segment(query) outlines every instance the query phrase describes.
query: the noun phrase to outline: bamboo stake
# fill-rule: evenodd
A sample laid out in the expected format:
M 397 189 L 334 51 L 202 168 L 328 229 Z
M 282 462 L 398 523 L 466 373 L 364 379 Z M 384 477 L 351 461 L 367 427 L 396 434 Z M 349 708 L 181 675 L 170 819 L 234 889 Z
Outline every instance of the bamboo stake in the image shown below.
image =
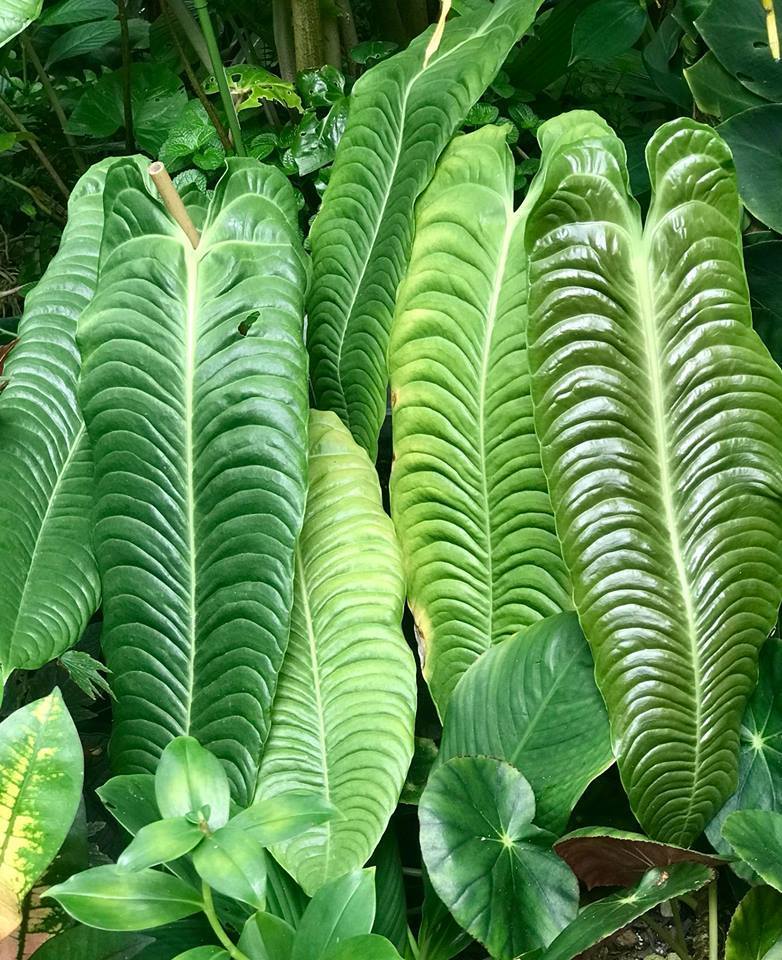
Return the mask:
M 163 163 L 155 160 L 148 168 L 148 172 L 156 187 L 167 210 L 183 231 L 195 250 L 201 240 L 199 232 L 193 223 L 176 188 L 173 183 Z

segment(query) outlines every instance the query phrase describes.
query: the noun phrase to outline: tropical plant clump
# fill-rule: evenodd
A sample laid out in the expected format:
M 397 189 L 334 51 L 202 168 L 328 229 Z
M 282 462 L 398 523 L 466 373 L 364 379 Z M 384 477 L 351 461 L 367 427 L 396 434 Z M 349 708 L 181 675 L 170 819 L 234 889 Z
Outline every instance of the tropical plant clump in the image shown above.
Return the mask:
M 434 5 L 415 0 L 190 4 L 177 0 L 9 0 L 0 6 L 0 196 L 17 198 L 0 214 L 2 342 L 0 349 L 0 942 L 19 960 L 548 960 L 672 953 L 682 960 L 769 960 L 782 946 L 782 642 L 776 629 L 782 593 L 782 215 L 779 210 L 782 67 L 774 0 L 457 0 Z

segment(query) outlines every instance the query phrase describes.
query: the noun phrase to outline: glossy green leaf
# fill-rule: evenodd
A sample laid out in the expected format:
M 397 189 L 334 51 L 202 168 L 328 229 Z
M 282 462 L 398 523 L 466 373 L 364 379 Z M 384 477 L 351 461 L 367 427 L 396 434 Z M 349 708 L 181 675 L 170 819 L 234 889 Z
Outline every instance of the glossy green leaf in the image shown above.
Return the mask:
M 571 63 L 580 60 L 608 61 L 628 51 L 638 40 L 648 22 L 644 0 L 595 0 L 587 8 L 580 13 L 575 22 L 572 38 Z
M 44 0 L 3 0 L 3 4 L 0 10 L 0 48 L 6 44 L 20 33 L 39 16 Z
M 699 60 L 683 72 L 699 110 L 706 114 L 725 119 L 750 107 L 764 104 L 763 98 L 753 93 L 723 67 L 713 53 L 709 51 Z
M 424 900 L 422 906 L 422 917 L 418 937 L 419 960 L 450 960 L 463 952 L 468 945 L 473 942 L 468 933 L 460 927 L 435 892 L 425 870 L 423 874 Z
M 152 941 L 151 937 L 135 933 L 122 933 L 99 930 L 84 926 L 77 926 L 66 930 L 47 940 L 33 953 L 32 960 L 131 960 L 141 954 Z
M 635 888 L 621 891 L 605 899 L 588 904 L 542 955 L 540 960 L 572 960 L 597 943 L 626 926 L 636 919 L 664 902 L 694 891 L 702 887 L 713 879 L 714 873 L 703 865 L 688 863 L 674 865 L 665 870 L 654 868 L 648 871 Z
M 333 819 L 338 813 L 335 807 L 321 795 L 311 792 L 287 791 L 270 798 L 258 800 L 250 807 L 234 816 L 231 821 L 231 827 L 241 831 L 266 847 L 284 842 Z
M 399 847 L 392 822 L 384 834 L 373 855 L 371 862 L 375 869 L 375 882 L 377 905 L 372 932 L 390 941 L 400 952 L 404 952 L 408 941 L 407 904 L 405 881 Z
M 239 948 L 252 960 L 291 960 L 292 953 L 296 934 L 294 928 L 283 919 L 268 913 L 258 912 L 247 920 L 238 943 Z
M 180 817 L 153 822 L 142 827 L 134 838 L 118 859 L 118 866 L 127 870 L 136 871 L 172 861 L 190 852 L 203 840 L 204 834 L 198 825 L 191 822 L 184 817 Z
M 648 145 L 647 157 L 654 193 L 645 228 L 628 190 L 623 146 L 595 114 L 575 113 L 547 122 L 540 131 L 544 162 L 538 185 L 542 194 L 528 222 L 527 245 L 530 256 L 530 357 L 535 418 L 565 560 L 573 578 L 575 604 L 596 662 L 596 679 L 607 705 L 621 776 L 635 814 L 651 838 L 687 847 L 736 787 L 739 731 L 747 700 L 756 682 L 758 651 L 776 619 L 782 587 L 779 553 L 782 524 L 775 491 L 782 466 L 782 375 L 751 326 L 748 292 L 741 259 L 740 206 L 728 147 L 710 127 L 683 118 L 661 126 Z
M 419 805 L 421 852 L 434 889 L 456 919 L 472 936 L 484 944 L 493 957 L 505 960 L 545 947 L 575 918 L 578 906 L 578 882 L 567 866 L 550 850 L 554 837 L 534 825 L 535 801 L 532 790 L 522 774 L 508 763 L 488 757 L 456 757 L 438 767 L 431 777 Z
M 263 848 L 257 841 L 230 825 L 219 830 L 200 844 L 193 853 L 193 862 L 200 877 L 212 888 L 223 895 L 247 904 L 256 909 L 265 909 L 266 873 L 266 855 Z
M 322 960 L 330 950 L 343 941 L 353 937 L 369 934 L 373 924 L 376 904 L 373 869 L 354 871 L 321 887 L 314 895 L 299 924 L 291 960 Z
M 317 407 L 335 411 L 374 460 L 380 426 L 386 414 L 386 354 L 396 289 L 406 267 L 412 237 L 414 201 L 431 178 L 436 161 L 468 111 L 488 86 L 514 43 L 531 24 L 539 0 L 499 0 L 492 6 L 448 21 L 439 49 L 426 60 L 431 30 L 415 40 L 405 51 L 370 69 L 353 87 L 348 124 L 339 148 L 322 207 L 311 234 L 314 277 L 308 309 L 308 339 L 314 395 Z
M 777 363 L 782 363 L 782 240 L 776 239 L 773 233 L 762 234 L 762 241 L 745 245 L 744 260 L 750 292 L 753 320 L 753 324 Z
M 767 104 L 746 110 L 731 117 L 717 128 L 729 145 L 735 161 L 741 198 L 750 213 L 777 232 L 782 231 L 782 127 L 782 104 Z
M 526 262 L 523 249 L 525 208 L 513 209 L 513 160 L 501 129 L 491 126 L 455 140 L 443 156 L 433 180 L 416 208 L 416 234 L 408 273 L 400 288 L 389 350 L 395 457 L 390 480 L 391 508 L 402 547 L 409 602 L 415 621 L 424 675 L 441 716 L 460 677 L 482 652 L 539 619 L 570 606 L 568 578 L 562 561 L 533 424 L 526 345 Z
M 96 792 L 104 805 L 114 817 L 130 834 L 135 836 L 141 828 L 160 819 L 160 813 L 155 794 L 155 782 L 153 774 L 137 774 L 114 777 L 98 788 Z
M 306 515 L 296 555 L 296 578 L 291 636 L 274 707 L 272 729 L 260 772 L 259 797 L 264 801 L 293 790 L 316 790 L 341 814 L 272 850 L 277 859 L 310 895 L 326 882 L 364 865 L 382 835 L 399 797 L 412 755 L 416 696 L 415 665 L 401 629 L 404 585 L 394 527 L 383 510 L 378 478 L 368 457 L 333 413 L 313 411 L 310 420 L 309 488 Z
M 230 960 L 230 956 L 226 951 L 219 947 L 213 946 L 201 946 L 189 950 L 176 956 L 173 960 Z
M 559 839 L 554 845 L 555 851 L 570 867 L 581 882 L 589 889 L 599 886 L 630 886 L 638 882 L 651 866 L 665 867 L 682 862 L 693 862 L 703 864 L 715 870 L 724 862 L 719 858 L 697 851 L 652 841 L 643 835 L 606 827 L 588 827 L 574 831 Z
M 199 893 L 181 880 L 161 871 L 149 869 L 137 872 L 129 872 L 113 865 L 97 866 L 74 876 L 63 883 L 50 888 L 45 895 L 56 900 L 70 916 L 82 923 L 102 929 L 120 931 L 143 930 L 165 924 L 198 912 L 202 906 Z
M 99 289 L 80 327 L 79 339 L 84 361 L 80 397 L 93 448 L 96 471 L 95 545 L 104 591 L 103 643 L 116 697 L 111 752 L 118 773 L 152 771 L 167 742 L 181 734 L 195 737 L 224 762 L 237 803 L 247 804 L 254 790 L 278 673 L 288 641 L 295 545 L 304 511 L 307 404 L 306 356 L 300 340 L 306 266 L 299 242 L 295 198 L 281 173 L 249 159 L 231 159 L 212 197 L 198 250 L 194 250 L 134 167 L 124 160 L 114 165 L 107 179 L 108 202 Z
M 238 112 L 263 106 L 264 102 L 277 102 L 291 109 L 301 110 L 301 101 L 292 83 L 285 81 L 261 67 L 249 64 L 233 64 L 226 68 L 226 78 Z M 210 76 L 203 83 L 204 92 L 208 94 L 218 94 L 218 86 L 215 76 Z
M 696 21 L 697 28 L 724 68 L 739 79 L 750 90 L 768 99 L 782 98 L 782 68 L 772 55 L 769 48 L 764 5 L 753 0 L 711 0 Z
M 400 960 L 399 954 L 392 944 L 385 938 L 375 935 L 367 935 L 348 939 L 325 954 L 323 960 Z
M 22 900 L 52 861 L 67 835 L 80 802 L 83 774 L 83 756 L 79 737 L 59 691 L 55 689 L 50 695 L 18 709 L 0 724 L 0 865 L 0 941 L 18 925 Z
M 735 853 L 757 874 L 769 885 L 782 892 L 782 813 L 765 810 L 739 810 L 729 814 L 722 827 L 722 836 L 732 847 Z
M 92 469 L 82 419 L 75 400 L 80 364 L 75 342 L 77 321 L 94 294 L 103 221 L 103 189 L 107 171 L 113 159 L 96 164 L 81 178 L 71 194 L 68 222 L 58 251 L 45 274 L 26 299 L 17 342 L 4 365 L 3 375 L 8 381 L 0 396 L 0 555 L 0 664 L 4 681 L 14 668 L 36 669 L 76 643 L 99 603 L 100 588 L 91 546 Z
M 97 20 L 80 24 L 71 28 L 59 36 L 52 44 L 49 50 L 45 66 L 49 68 L 62 61 L 84 56 L 93 53 L 111 43 L 116 43 L 120 38 L 120 24 L 118 20 Z
M 732 918 L 725 944 L 725 960 L 774 960 L 782 946 L 782 894 L 769 887 L 756 887 L 748 892 L 739 904 Z
M 158 157 L 166 166 L 169 171 L 179 170 L 188 164 L 195 164 L 198 168 L 209 171 L 217 169 L 223 164 L 225 157 L 225 150 L 213 124 L 199 100 L 191 100 L 186 105 L 180 116 L 171 128 L 159 151 Z
M 63 0 L 47 8 L 38 21 L 38 26 L 62 26 L 106 19 L 114 19 L 117 15 L 117 3 L 113 0 Z
M 608 723 L 604 705 L 594 681 L 594 666 L 588 645 L 580 629 L 576 615 L 571 613 L 547 618 L 487 652 L 465 675 L 450 701 L 439 754 L 442 760 L 461 755 L 484 755 L 506 760 L 523 772 L 535 795 L 537 825 L 557 834 L 562 832 L 573 809 L 589 783 L 613 763 Z
M 155 775 L 155 796 L 162 818 L 179 818 L 206 809 L 206 815 L 211 829 L 218 829 L 228 821 L 230 805 L 230 788 L 227 776 L 219 760 L 192 737 L 179 737 L 169 743 L 163 751 Z
M 729 815 L 736 810 L 768 810 L 782 812 L 782 640 L 773 636 L 767 640 L 760 654 L 759 682 L 746 708 L 741 729 L 740 742 L 738 787 L 706 828 L 706 836 L 716 851 L 730 857 L 731 847 L 722 837 L 722 826 Z M 744 879 L 751 880 L 753 874 L 741 861 L 730 865 Z

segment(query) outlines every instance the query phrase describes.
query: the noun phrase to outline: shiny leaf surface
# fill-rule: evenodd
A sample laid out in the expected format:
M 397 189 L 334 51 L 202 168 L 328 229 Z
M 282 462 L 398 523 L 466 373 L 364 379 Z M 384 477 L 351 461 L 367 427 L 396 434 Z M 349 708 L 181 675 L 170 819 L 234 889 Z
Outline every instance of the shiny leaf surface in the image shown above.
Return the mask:
M 44 0 L 4 0 L 0 14 L 0 48 L 6 44 L 20 33 L 39 16 Z
M 608 708 L 615 753 L 634 813 L 652 838 L 687 847 L 736 787 L 739 726 L 757 675 L 758 651 L 774 623 L 782 589 L 782 528 L 777 491 L 782 462 L 782 376 L 752 327 L 740 245 L 740 208 L 729 150 L 713 129 L 683 118 L 661 126 L 646 148 L 654 195 L 644 229 L 628 189 L 624 149 L 614 133 L 595 114 L 573 113 L 546 123 L 540 130 L 544 161 L 538 203 L 528 222 L 527 245 L 530 256 L 530 355 L 536 423 L 565 559 L 573 579 L 575 604 L 596 661 L 596 678 Z
M 223 895 L 247 904 L 257 910 L 265 908 L 266 874 L 266 855 L 262 846 L 256 841 L 231 824 L 218 830 L 199 845 L 193 853 L 193 863 L 200 877 L 213 889 Z
M 345 940 L 370 933 L 374 919 L 376 905 L 373 869 L 354 871 L 324 885 L 317 891 L 304 913 L 297 930 L 296 940 L 292 954 L 292 960 L 320 960 L 337 945 Z
M 138 833 L 118 858 L 118 866 L 126 870 L 135 871 L 172 861 L 188 853 L 203 840 L 204 835 L 199 826 L 184 818 L 180 817 L 150 823 L 140 829 Z
M 283 919 L 268 913 L 258 912 L 248 919 L 243 929 L 238 946 L 252 960 L 291 960 L 296 933 L 293 927 Z
M 769 887 L 756 887 L 748 892 L 739 904 L 732 918 L 725 943 L 725 960 L 773 960 L 782 945 L 782 894 Z
M 158 808 L 163 818 L 181 818 L 204 810 L 211 829 L 221 828 L 228 820 L 230 807 L 230 787 L 224 770 L 218 759 L 191 737 L 178 737 L 166 746 L 162 754 L 155 775 L 155 795 Z
M 234 816 L 231 821 L 231 826 L 250 836 L 265 847 L 284 842 L 328 821 L 338 815 L 336 808 L 321 795 L 311 792 L 286 791 L 271 798 L 258 800 L 250 807 Z
M 722 836 L 732 847 L 735 853 L 767 884 L 782 892 L 782 813 L 765 810 L 739 810 L 732 813 L 727 817 L 722 827 Z

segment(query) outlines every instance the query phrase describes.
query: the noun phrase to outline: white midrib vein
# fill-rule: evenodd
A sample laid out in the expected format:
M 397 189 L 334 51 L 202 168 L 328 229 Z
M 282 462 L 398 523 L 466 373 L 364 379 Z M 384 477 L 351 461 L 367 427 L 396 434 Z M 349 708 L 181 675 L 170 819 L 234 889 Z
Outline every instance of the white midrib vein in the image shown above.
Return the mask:
M 486 419 L 485 412 L 487 383 L 492 350 L 492 342 L 502 288 L 506 273 L 511 242 L 520 218 L 520 212 L 515 213 L 509 202 L 506 206 L 506 224 L 497 261 L 492 291 L 486 310 L 486 323 L 478 386 L 478 446 L 480 462 L 482 493 L 484 505 L 484 527 L 486 540 L 488 581 L 488 621 L 487 640 L 490 647 L 494 642 L 494 564 L 486 445 Z
M 188 594 L 189 604 L 187 629 L 189 641 L 186 716 L 184 733 L 189 735 L 192 721 L 192 708 L 195 686 L 196 622 L 196 547 L 195 543 L 194 442 L 193 431 L 194 389 L 198 312 L 198 253 L 190 246 L 188 241 L 183 240 L 187 273 L 187 297 L 184 339 L 183 392 L 185 447 L 185 516 L 189 575 Z
M 317 649 L 317 643 L 309 600 L 308 588 L 302 555 L 301 546 L 297 545 L 295 553 L 296 575 L 300 588 L 301 603 L 306 630 L 312 677 L 312 686 L 317 716 L 317 730 L 320 749 L 325 799 L 331 802 L 331 793 L 329 777 L 326 728 Z M 330 822 L 324 824 L 326 839 L 324 859 L 328 869 L 332 832 Z
M 702 719 L 702 699 L 701 660 L 697 642 L 697 621 L 683 554 L 681 539 L 674 504 L 674 494 L 666 429 L 666 410 L 659 359 L 660 344 L 656 321 L 655 303 L 648 271 L 650 255 L 647 237 L 640 232 L 630 241 L 637 252 L 631 259 L 639 298 L 639 304 L 649 376 L 653 419 L 662 499 L 666 525 L 669 533 L 672 557 L 684 607 L 694 678 L 695 718 L 696 728 L 694 770 L 694 780 L 696 782 L 701 763 L 700 740 Z M 694 798 L 691 794 L 690 808 Z

